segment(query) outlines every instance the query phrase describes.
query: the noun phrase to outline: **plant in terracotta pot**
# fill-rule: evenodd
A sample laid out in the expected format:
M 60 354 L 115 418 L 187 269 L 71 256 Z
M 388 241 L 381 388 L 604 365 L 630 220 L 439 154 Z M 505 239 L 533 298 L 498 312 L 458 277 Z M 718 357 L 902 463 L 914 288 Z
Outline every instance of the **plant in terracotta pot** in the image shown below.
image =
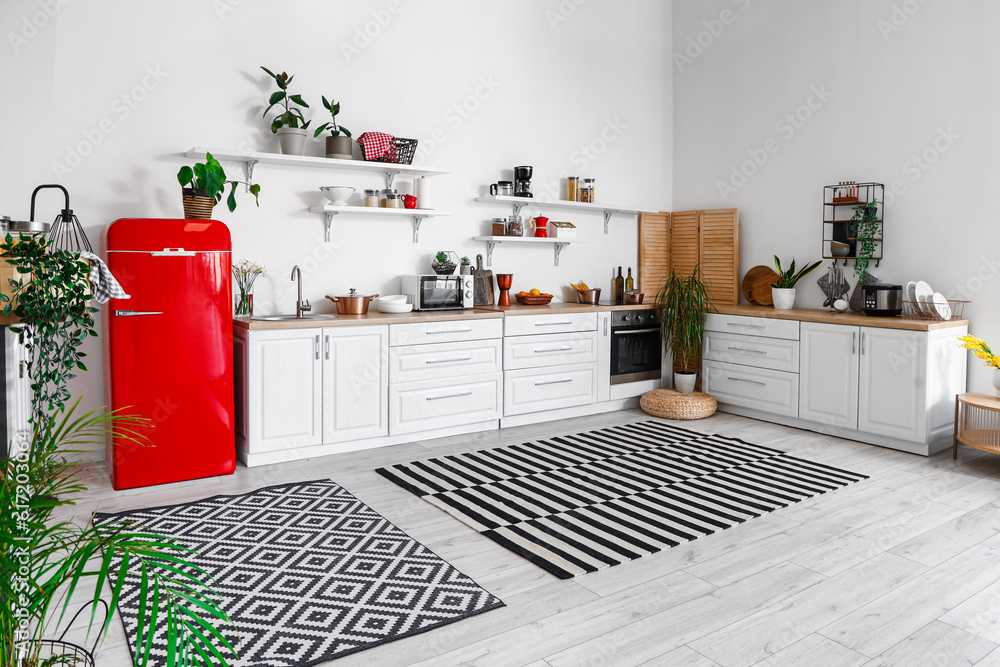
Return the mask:
M 773 304 L 776 309 L 793 309 L 796 294 L 795 285 L 800 279 L 817 268 L 823 262 L 817 261 L 795 272 L 797 262 L 793 259 L 787 271 L 782 270 L 780 259 L 774 255 L 774 263 L 779 277 L 775 282 L 771 283 Z
M 336 117 L 340 110 L 340 103 L 328 99 L 323 96 L 322 101 L 323 105 L 331 114 L 332 120 L 317 127 L 314 133 L 314 137 L 318 137 L 324 131 L 330 131 L 330 136 L 326 138 L 326 158 L 352 159 L 352 134 L 347 128 L 337 123 Z
M 178 171 L 177 178 L 182 188 L 182 196 L 185 218 L 192 219 L 211 219 L 214 207 L 222 198 L 226 184 L 230 184 L 231 188 L 227 200 L 227 205 L 231 213 L 236 207 L 235 190 L 240 181 L 228 180 L 222 166 L 210 153 L 206 153 L 205 163 L 196 163 L 191 167 L 185 165 Z M 249 190 L 254 196 L 259 208 L 260 184 L 250 184 Z
M 665 351 L 673 350 L 674 388 L 680 393 L 692 393 L 697 379 L 697 369 L 693 370 L 701 351 L 705 317 L 711 305 L 708 289 L 702 278 L 700 268 L 696 267 L 691 276 L 683 277 L 673 271 L 661 286 L 656 295 L 656 302 L 661 318 L 660 329 Z
M 299 107 L 308 108 L 309 106 L 299 94 L 291 94 L 287 89 L 295 75 L 290 76 L 286 73 L 276 74 L 261 65 L 261 69 L 274 79 L 279 89 L 270 95 L 267 106 L 262 115 L 266 117 L 274 106 L 281 104 L 284 111 L 272 120 L 271 131 L 278 136 L 282 154 L 291 155 L 301 155 L 303 151 L 306 131 L 312 121 L 306 121 Z

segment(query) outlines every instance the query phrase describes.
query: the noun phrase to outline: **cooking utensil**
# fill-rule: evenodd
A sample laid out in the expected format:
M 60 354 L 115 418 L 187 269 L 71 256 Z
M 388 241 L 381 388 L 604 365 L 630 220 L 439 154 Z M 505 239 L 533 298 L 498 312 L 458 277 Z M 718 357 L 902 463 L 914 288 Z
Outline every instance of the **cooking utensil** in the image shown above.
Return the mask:
M 769 306 L 773 305 L 770 284 L 778 278 L 778 274 L 771 267 L 760 265 L 754 267 L 747 271 L 742 282 L 742 292 L 745 299 L 752 304 Z
M 485 269 L 484 262 L 482 254 L 478 254 L 476 268 L 473 272 L 474 288 L 474 306 L 490 306 L 494 305 L 494 298 L 493 275 L 491 270 Z
M 548 238 L 547 227 L 550 218 L 539 216 L 533 219 L 534 229 L 534 237 L 539 238 Z
M 644 293 L 632 292 L 634 293 L 625 293 L 624 298 L 625 304 L 643 304 Z
M 578 299 L 579 303 L 584 304 L 597 305 L 599 302 L 602 287 L 589 290 L 577 290 Z
M 338 314 L 355 315 L 362 315 L 367 313 L 371 300 L 378 297 L 378 294 L 367 296 L 363 296 L 357 293 L 356 289 L 351 288 L 349 295 L 336 297 L 327 295 L 326 298 L 337 304 Z
M 332 205 L 342 206 L 346 206 L 348 200 L 355 190 L 355 188 L 350 186 L 321 186 L 320 189 L 328 199 Z

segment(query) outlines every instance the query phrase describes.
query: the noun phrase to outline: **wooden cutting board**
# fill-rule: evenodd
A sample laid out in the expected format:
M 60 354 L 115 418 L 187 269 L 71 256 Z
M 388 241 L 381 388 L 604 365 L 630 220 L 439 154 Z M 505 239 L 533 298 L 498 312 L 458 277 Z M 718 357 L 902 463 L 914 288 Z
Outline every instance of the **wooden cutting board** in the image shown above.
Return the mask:
M 485 268 L 482 254 L 477 254 L 477 267 L 473 270 L 474 286 L 474 306 L 490 306 L 494 305 L 494 295 L 493 276 L 492 271 Z
M 778 279 L 778 275 L 771 267 L 760 265 L 752 268 L 746 273 L 742 282 L 742 292 L 745 299 L 752 304 L 767 306 L 773 305 L 770 283 Z

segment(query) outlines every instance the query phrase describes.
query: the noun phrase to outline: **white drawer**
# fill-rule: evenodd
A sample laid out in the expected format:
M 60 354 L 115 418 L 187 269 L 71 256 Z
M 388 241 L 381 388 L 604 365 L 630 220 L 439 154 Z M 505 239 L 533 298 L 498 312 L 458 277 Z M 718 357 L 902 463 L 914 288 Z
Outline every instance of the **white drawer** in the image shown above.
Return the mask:
M 569 334 L 556 334 L 510 337 L 504 339 L 504 356 L 503 360 L 504 370 L 511 370 L 597 362 L 597 337 L 595 331 Z
M 798 374 L 713 361 L 703 360 L 702 391 L 713 396 L 720 402 L 795 418 L 798 418 Z
M 533 369 L 504 371 L 504 415 L 508 416 L 589 404 L 596 401 L 597 393 L 597 364 L 589 364 L 547 368 L 543 370 Z
M 705 324 L 705 330 L 727 333 L 736 333 L 757 336 L 795 340 L 799 340 L 799 322 L 795 320 L 788 320 L 707 313 Z
M 502 371 L 502 354 L 501 339 L 495 338 L 485 340 L 391 347 L 389 353 L 389 380 L 391 384 L 495 373 Z
M 431 430 L 491 420 L 499 420 L 500 416 L 503 376 L 501 372 L 488 375 L 475 376 L 459 381 L 453 380 L 416 382 L 389 386 L 389 436 Z
M 541 315 L 507 315 L 504 319 L 504 333 L 508 336 L 516 336 L 551 333 L 566 333 L 588 331 L 597 331 L 597 312 L 587 313 L 549 314 Z
M 702 357 L 709 360 L 741 364 L 761 368 L 797 373 L 799 369 L 799 341 L 793 340 L 707 331 L 705 335 Z
M 503 318 L 492 318 L 490 319 L 460 320 L 420 323 L 394 324 L 390 326 L 389 345 L 394 346 L 433 343 L 438 343 L 497 338 L 501 338 L 503 334 Z

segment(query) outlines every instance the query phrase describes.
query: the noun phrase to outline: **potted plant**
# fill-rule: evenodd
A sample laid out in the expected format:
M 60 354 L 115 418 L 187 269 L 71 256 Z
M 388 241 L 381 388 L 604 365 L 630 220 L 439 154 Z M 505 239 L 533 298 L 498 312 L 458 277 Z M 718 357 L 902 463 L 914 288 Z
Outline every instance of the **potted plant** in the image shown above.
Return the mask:
M 79 415 L 79 398 L 73 403 L 67 386 L 77 369 L 87 371 L 81 346 L 88 337 L 96 336 L 87 266 L 76 253 L 50 249 L 48 238 L 21 235 L 17 242 L 8 234 L 1 247 L 22 277 L 11 281 L 17 304 L 7 295 L 0 296 L 4 315 L 15 313 L 21 323 L 13 328 L 27 349 L 32 393 L 30 438 L 14 440 L 9 457 L 0 463 L 0 581 L 0 664 L 22 667 L 76 663 L 63 657 L 45 658 L 41 638 L 57 628 L 81 583 L 92 582 L 94 605 L 108 589 L 111 609 L 116 607 L 126 576 L 142 580 L 138 602 L 143 618 L 132 649 L 137 664 L 146 664 L 153 649 L 166 650 L 169 664 L 179 664 L 179 656 L 212 655 L 199 663 L 229 665 L 223 654 L 236 654 L 216 625 L 229 622 L 216 595 L 202 580 L 211 578 L 184 558 L 190 550 L 168 538 L 129 524 L 82 525 L 58 518 L 57 511 L 81 498 L 87 487 L 75 477 L 84 462 L 78 456 L 112 432 L 143 446 L 142 431 L 152 427 L 150 420 L 137 416 L 94 411 Z M 171 626 L 164 646 L 155 646 L 146 641 L 161 618 Z M 87 626 L 103 637 L 112 620 L 110 615 L 96 626 L 92 615 Z M 55 652 L 73 647 L 58 641 L 50 644 Z
M 856 241 L 856 257 L 854 271 L 859 280 L 859 284 L 865 284 L 868 280 L 868 266 L 875 253 L 881 225 L 878 221 L 878 203 L 876 198 L 874 201 L 862 204 L 856 207 L 849 227 L 851 236 L 850 240 Z
M 692 393 L 697 379 L 697 371 L 690 368 L 696 362 L 700 354 L 702 344 L 705 316 L 711 305 L 709 293 L 697 266 L 691 276 L 681 277 L 673 270 L 658 291 L 656 301 L 661 317 L 661 335 L 665 351 L 671 349 L 673 353 L 673 374 L 674 388 L 681 393 Z
M 352 159 L 352 149 L 353 145 L 351 132 L 347 128 L 340 125 L 336 122 L 336 117 L 340 110 L 340 103 L 328 99 L 323 96 L 322 101 L 323 105 L 331 114 L 332 120 L 317 127 L 314 133 L 314 137 L 318 137 L 323 131 L 329 130 L 331 136 L 326 138 L 326 158 Z
M 460 275 L 472 275 L 472 268 L 470 259 L 466 256 L 460 257 Z
M 443 251 L 439 251 L 432 262 L 432 268 L 437 275 L 453 275 L 457 265 L 454 260 L 454 253 Z
M 293 105 L 308 108 L 309 106 L 300 95 L 288 93 L 288 87 L 294 77 L 284 72 L 276 74 L 261 65 L 261 69 L 274 79 L 279 89 L 270 95 L 268 105 L 263 114 L 266 117 L 273 107 L 279 104 L 283 105 L 284 111 L 273 119 L 271 125 L 271 131 L 278 135 L 281 154 L 292 155 L 301 155 L 303 151 L 306 131 L 311 121 L 306 121 L 300 109 Z
M 773 304 L 776 309 L 789 309 L 793 308 L 796 294 L 795 285 L 800 279 L 814 270 L 820 265 L 822 261 L 817 261 L 795 273 L 796 263 L 794 257 L 788 270 L 783 272 L 778 256 L 774 256 L 774 264 L 779 276 L 775 282 L 771 283 Z
M 231 212 L 236 209 L 235 189 L 240 182 L 233 180 L 227 180 L 225 172 L 221 165 L 210 153 L 206 153 L 206 162 L 196 163 L 193 167 L 183 166 L 177 174 L 177 178 L 182 188 L 182 199 L 185 217 L 189 219 L 211 219 L 214 207 L 221 199 L 227 183 L 232 185 L 227 200 L 227 206 Z M 254 196 L 259 208 L 260 184 L 250 184 L 249 190 Z

